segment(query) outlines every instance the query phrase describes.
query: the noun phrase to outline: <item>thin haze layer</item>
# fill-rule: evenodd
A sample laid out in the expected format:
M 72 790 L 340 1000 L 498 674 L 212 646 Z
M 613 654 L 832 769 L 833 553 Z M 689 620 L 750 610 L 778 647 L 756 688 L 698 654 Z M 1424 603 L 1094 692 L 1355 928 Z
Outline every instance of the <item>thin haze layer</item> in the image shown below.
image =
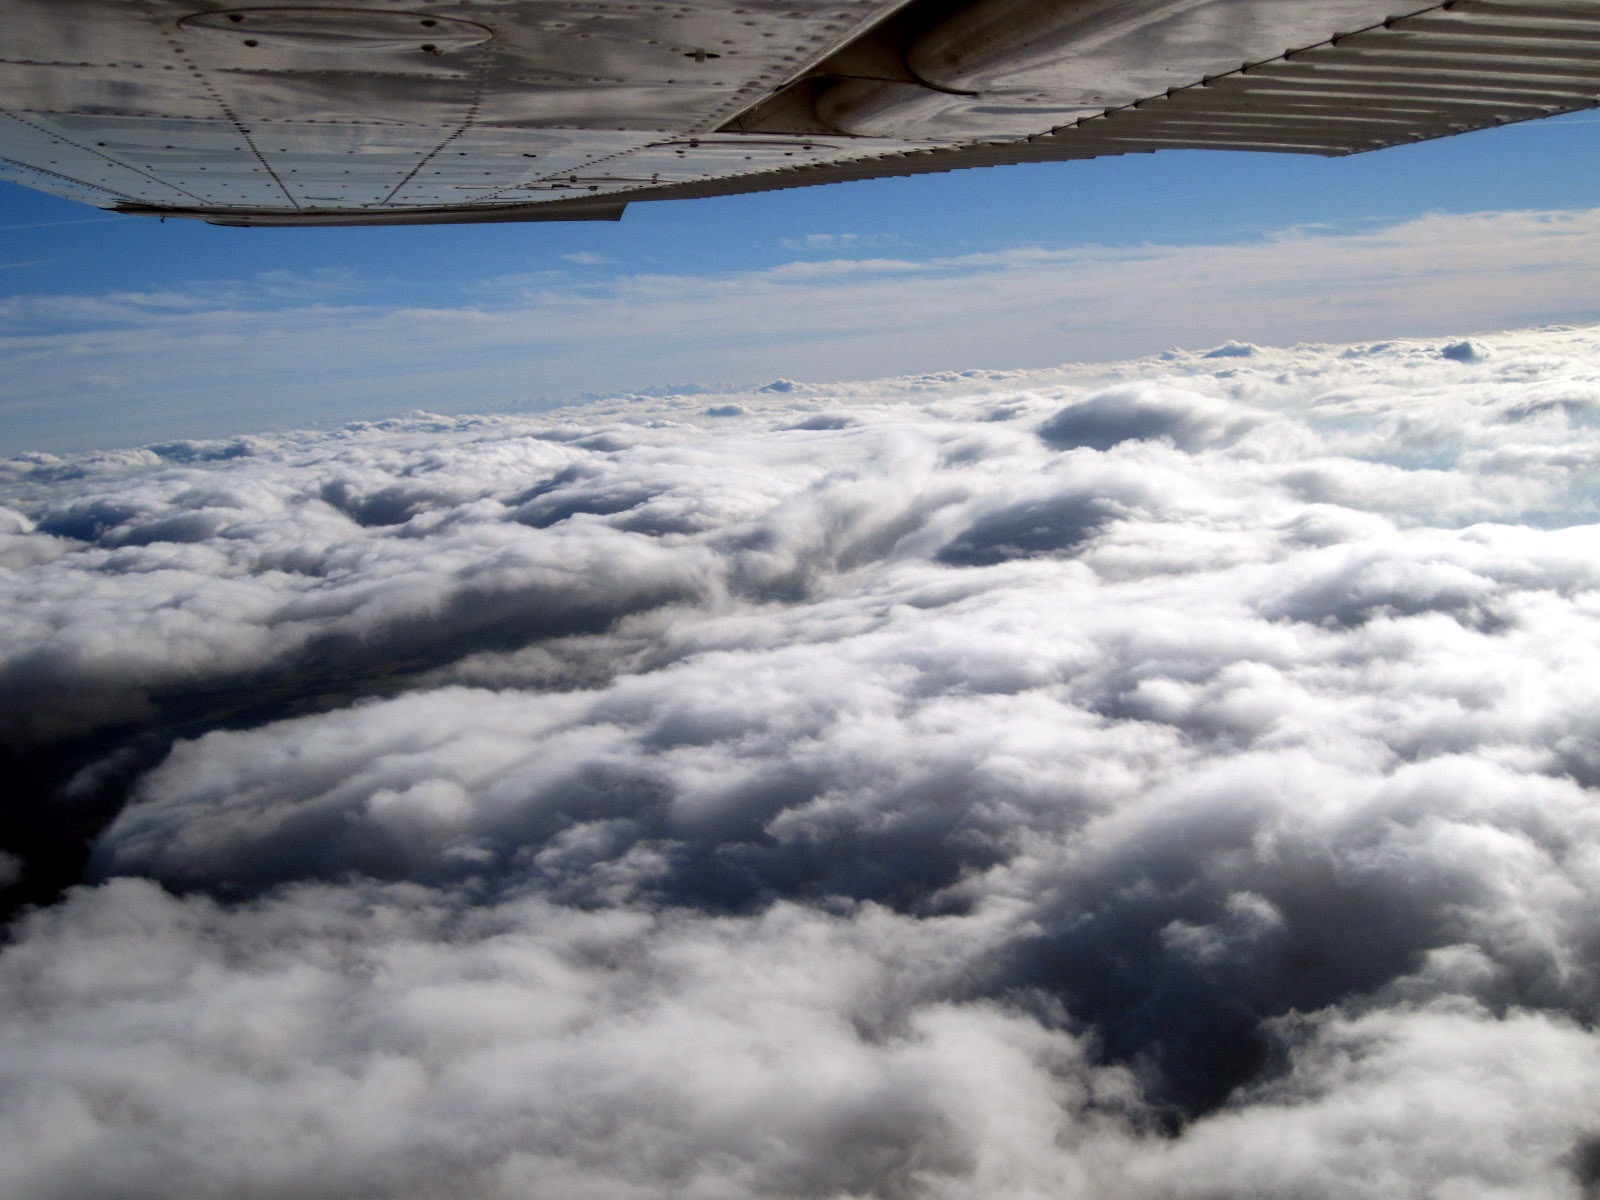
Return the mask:
M 1103 369 L 936 377 L 603 405 L 546 418 L 414 418 L 338 431 L 3 463 L 0 739 L 28 794 L 0 880 L 41 905 L 16 917 L 0 966 L 0 1193 L 34 1197 L 1206 1197 L 1585 1196 L 1600 1173 L 1600 542 L 1600 331 L 1564 329 L 1447 343 L 1218 349 Z

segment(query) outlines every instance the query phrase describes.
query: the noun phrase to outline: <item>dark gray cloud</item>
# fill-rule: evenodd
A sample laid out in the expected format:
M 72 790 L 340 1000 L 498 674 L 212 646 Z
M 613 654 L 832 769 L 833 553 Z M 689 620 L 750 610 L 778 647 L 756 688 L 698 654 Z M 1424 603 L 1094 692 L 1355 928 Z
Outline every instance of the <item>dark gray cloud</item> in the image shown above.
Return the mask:
M 7 464 L 1 509 L 8 753 L 29 772 L 32 840 L 5 847 L 0 887 L 48 874 L 79 885 L 15 924 L 0 961 L 0 1192 L 33 1196 L 1216 1196 L 1577 1195 L 1593 1184 L 1600 1133 L 1600 807 L 1600 558 L 1594 525 L 1600 438 L 1574 401 L 1600 392 L 1600 357 L 1577 333 L 1506 336 L 1474 362 L 1441 359 L 1435 343 L 1315 348 L 1108 368 L 1099 384 L 1016 376 L 862 384 L 844 420 L 782 393 L 747 395 L 724 417 L 685 397 L 595 407 L 551 422 L 423 417 L 324 434 Z

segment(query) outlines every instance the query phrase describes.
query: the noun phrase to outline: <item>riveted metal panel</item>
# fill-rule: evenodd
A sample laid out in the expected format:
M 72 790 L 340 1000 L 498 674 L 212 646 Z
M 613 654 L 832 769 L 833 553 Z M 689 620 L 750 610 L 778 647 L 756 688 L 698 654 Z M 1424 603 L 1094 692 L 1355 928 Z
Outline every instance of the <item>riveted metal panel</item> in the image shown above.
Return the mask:
M 355 0 L 244 5 L 188 0 L 0 0 L 0 176 L 99 205 L 247 223 L 613 218 L 629 200 L 715 195 L 877 176 L 1176 148 L 1249 149 L 1338 155 L 1591 106 L 1600 100 L 1600 0 L 1558 3 L 1476 0 L 1407 5 L 1401 0 L 686 0 L 657 4 L 588 0 Z

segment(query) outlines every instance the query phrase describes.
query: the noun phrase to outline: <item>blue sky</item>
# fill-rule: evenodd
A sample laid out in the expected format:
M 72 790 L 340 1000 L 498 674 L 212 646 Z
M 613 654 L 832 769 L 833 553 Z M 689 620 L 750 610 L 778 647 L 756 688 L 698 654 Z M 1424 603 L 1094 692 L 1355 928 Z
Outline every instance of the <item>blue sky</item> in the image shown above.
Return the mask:
M 1136 355 L 1227 337 L 1275 342 L 1437 335 L 1594 317 L 1593 225 L 1582 216 L 1600 205 L 1600 118 L 1582 114 L 1343 159 L 1212 153 L 1173 153 L 870 182 L 715 200 L 634 206 L 619 223 L 335 230 L 242 230 L 114 216 L 17 188 L 0 190 L 0 346 L 9 379 L 0 395 L 0 453 L 83 448 L 341 422 L 412 410 L 519 409 L 583 395 L 691 386 L 742 386 L 779 376 L 821 380 L 976 366 L 1035 366 Z

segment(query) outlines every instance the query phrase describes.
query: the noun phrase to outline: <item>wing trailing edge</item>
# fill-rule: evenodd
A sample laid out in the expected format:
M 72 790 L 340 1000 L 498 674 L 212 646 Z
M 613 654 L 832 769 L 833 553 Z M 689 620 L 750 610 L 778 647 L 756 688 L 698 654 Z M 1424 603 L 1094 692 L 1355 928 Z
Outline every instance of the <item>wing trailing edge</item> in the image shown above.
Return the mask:
M 9 39 L 0 59 L 0 177 L 116 211 L 247 225 L 411 224 L 455 221 L 616 220 L 630 202 L 706 197 L 924 172 L 1179 149 L 1349 154 L 1596 106 L 1600 101 L 1600 0 L 1460 0 L 1422 5 L 1390 0 L 698 0 L 646 5 L 608 0 L 356 0 L 235 6 L 184 0 L 0 0 Z

